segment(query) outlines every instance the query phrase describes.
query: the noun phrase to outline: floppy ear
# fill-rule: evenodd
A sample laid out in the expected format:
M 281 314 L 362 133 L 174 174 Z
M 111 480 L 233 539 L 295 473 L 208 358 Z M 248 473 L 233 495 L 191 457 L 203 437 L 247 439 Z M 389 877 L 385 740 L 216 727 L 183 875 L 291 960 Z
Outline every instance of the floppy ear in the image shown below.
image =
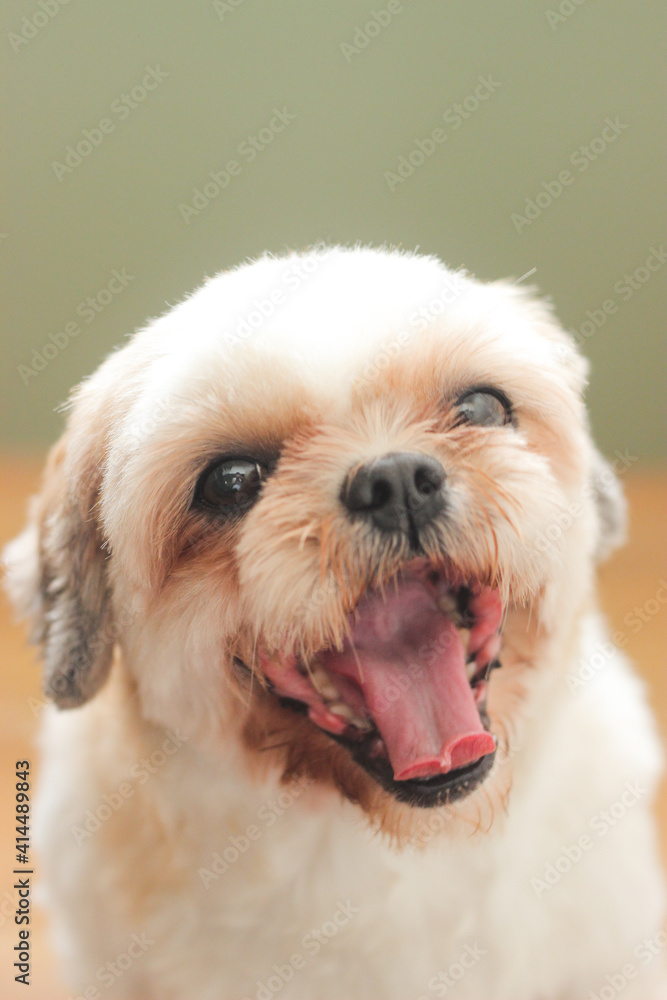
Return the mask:
M 113 641 L 110 637 L 111 609 L 107 577 L 107 556 L 95 514 L 101 475 L 98 463 L 91 461 L 91 449 L 74 457 L 70 452 L 71 432 L 67 432 L 49 454 L 42 492 L 32 500 L 28 527 L 6 548 L 7 588 L 19 612 L 31 622 L 31 640 L 43 647 L 45 692 L 62 708 L 79 706 L 92 697 L 105 681 L 111 664 Z
M 593 456 L 591 484 L 598 515 L 598 536 L 594 554 L 598 563 L 603 561 L 625 541 L 627 524 L 627 505 L 621 485 L 612 467 L 595 448 Z

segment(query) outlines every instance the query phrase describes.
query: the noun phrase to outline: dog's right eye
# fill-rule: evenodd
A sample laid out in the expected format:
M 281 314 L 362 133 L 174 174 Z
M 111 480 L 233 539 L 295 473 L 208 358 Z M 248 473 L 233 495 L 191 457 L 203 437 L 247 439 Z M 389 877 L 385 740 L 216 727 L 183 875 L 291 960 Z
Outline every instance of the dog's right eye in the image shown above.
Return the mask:
M 252 505 L 259 493 L 267 470 L 253 458 L 225 458 L 217 464 L 208 468 L 202 475 L 197 485 L 194 499 L 203 506 L 231 512 L 240 512 Z
M 513 422 L 512 406 L 504 393 L 497 389 L 486 387 L 480 387 L 468 391 L 461 396 L 457 403 L 459 422 L 472 424 L 477 426 L 490 427 L 502 426 Z

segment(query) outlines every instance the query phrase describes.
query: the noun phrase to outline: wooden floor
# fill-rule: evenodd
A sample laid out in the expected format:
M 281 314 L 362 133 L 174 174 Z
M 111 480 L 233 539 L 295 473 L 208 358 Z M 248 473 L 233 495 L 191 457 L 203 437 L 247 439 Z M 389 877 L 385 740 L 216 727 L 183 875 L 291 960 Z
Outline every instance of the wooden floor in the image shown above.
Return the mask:
M 0 610 L 0 634 L 4 656 L 0 695 L 2 714 L 0 735 L 0 997 L 34 1000 L 67 1000 L 71 995 L 60 983 L 43 915 L 35 911 L 31 936 L 33 955 L 32 985 L 29 990 L 13 982 L 12 949 L 18 938 L 13 916 L 16 903 L 11 892 L 15 828 L 13 818 L 14 770 L 15 760 L 27 758 L 37 764 L 33 741 L 38 726 L 41 697 L 39 674 L 32 653 L 25 646 L 23 629 L 13 624 L 4 598 Z M 662 604 L 656 613 L 655 597 L 663 581 L 667 580 L 667 551 L 664 526 L 667 503 L 667 473 L 645 472 L 638 474 L 627 473 L 624 483 L 631 507 L 630 543 L 604 569 L 601 579 L 602 603 L 614 627 L 627 633 L 627 651 L 649 684 L 651 697 L 663 733 L 667 733 L 667 614 Z M 39 475 L 39 461 L 7 458 L 0 460 L 0 545 L 17 533 L 23 523 L 26 497 L 35 489 Z M 664 851 L 667 862 L 667 789 L 664 784 L 658 805 Z M 634 609 L 638 609 L 646 620 L 637 628 Z

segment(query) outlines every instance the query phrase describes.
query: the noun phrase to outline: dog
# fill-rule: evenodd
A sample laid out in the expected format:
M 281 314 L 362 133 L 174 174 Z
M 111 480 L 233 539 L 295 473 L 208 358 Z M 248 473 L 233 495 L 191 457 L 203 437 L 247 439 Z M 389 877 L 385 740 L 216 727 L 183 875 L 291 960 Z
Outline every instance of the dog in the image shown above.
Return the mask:
M 617 478 L 592 443 L 583 400 L 588 366 L 545 302 L 515 283 L 482 282 L 431 257 L 391 249 L 319 247 L 300 253 L 263 257 L 215 277 L 112 354 L 72 395 L 66 431 L 49 456 L 42 492 L 33 500 L 28 526 L 6 553 L 9 588 L 42 651 L 47 696 L 35 830 L 42 884 L 74 996 L 151 1000 L 402 1000 L 452 996 L 467 1000 L 571 1000 L 575 997 L 665 1000 L 665 894 L 651 807 L 662 758 L 642 686 L 606 631 L 595 602 L 595 567 L 624 537 L 624 505 Z

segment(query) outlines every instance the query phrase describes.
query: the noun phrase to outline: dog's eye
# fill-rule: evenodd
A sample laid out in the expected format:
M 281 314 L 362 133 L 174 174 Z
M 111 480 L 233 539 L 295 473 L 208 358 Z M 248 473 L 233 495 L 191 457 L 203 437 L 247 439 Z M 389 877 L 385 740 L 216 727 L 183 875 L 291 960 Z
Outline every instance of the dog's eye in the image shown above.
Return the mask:
M 252 504 L 260 491 L 266 470 L 259 462 L 249 458 L 227 458 L 206 470 L 198 483 L 195 496 L 198 501 L 205 506 L 230 511 L 240 511 Z
M 483 388 L 469 391 L 459 398 L 457 405 L 459 417 L 459 424 L 463 422 L 485 427 L 502 426 L 512 422 L 512 409 L 509 400 L 500 391 Z

